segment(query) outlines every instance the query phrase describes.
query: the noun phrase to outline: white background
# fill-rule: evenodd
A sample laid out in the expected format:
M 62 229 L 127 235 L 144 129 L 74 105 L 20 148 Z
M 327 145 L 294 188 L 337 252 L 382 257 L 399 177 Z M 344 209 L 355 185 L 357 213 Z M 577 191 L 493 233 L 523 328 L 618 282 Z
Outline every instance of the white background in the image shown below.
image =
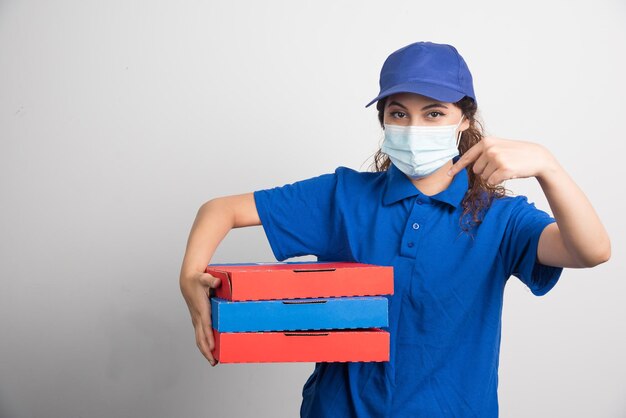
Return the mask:
M 178 274 L 190 226 L 200 205 L 211 198 L 276 186 L 328 172 L 341 165 L 365 171 L 381 139 L 375 108 L 363 108 L 378 92 L 378 73 L 387 54 L 419 39 L 456 45 L 474 74 L 479 107 L 489 135 L 540 142 L 549 148 L 592 200 L 612 237 L 613 259 L 593 270 L 566 270 L 556 288 L 544 297 L 534 297 L 516 278 L 506 289 L 499 392 L 502 417 L 626 417 L 626 360 L 624 250 L 626 232 L 621 159 L 625 148 L 626 5 L 622 0 L 501 2 L 339 1 L 212 1 L 84 0 L 22 1 L 0 0 L 0 417 L 292 417 L 298 415 L 302 387 L 314 364 L 221 365 L 211 369 L 196 348 L 188 312 L 178 288 Z M 274 261 L 261 227 L 234 230 L 222 243 L 211 262 Z M 535 179 L 507 182 L 507 187 L 550 211 Z

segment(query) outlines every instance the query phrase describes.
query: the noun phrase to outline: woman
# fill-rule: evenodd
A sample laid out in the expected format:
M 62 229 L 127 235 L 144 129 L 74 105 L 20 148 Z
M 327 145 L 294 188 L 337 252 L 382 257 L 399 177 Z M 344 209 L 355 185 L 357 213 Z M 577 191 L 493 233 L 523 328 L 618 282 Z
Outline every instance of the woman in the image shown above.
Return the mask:
M 475 118 L 477 104 L 469 68 L 453 46 L 420 41 L 392 53 L 384 63 L 380 78 L 380 93 L 368 106 L 376 102 L 385 138 L 375 160 L 376 172 L 359 172 L 343 167 L 327 174 L 280 187 L 210 200 L 201 207 L 192 228 L 180 276 L 181 289 L 190 310 L 200 351 L 215 366 L 208 299 L 209 290 L 220 285 L 219 280 L 203 272 L 216 247 L 231 228 L 262 224 L 277 260 L 313 253 L 321 261 L 350 261 L 394 266 L 394 295 L 389 297 L 390 362 L 378 363 L 319 363 L 303 388 L 302 417 L 349 416 L 383 417 L 498 416 L 497 377 L 503 292 L 507 279 L 514 274 L 537 295 L 545 294 L 557 283 L 563 267 L 591 267 L 610 259 L 610 240 L 591 204 L 549 151 L 538 144 L 484 136 Z M 507 179 L 536 177 L 553 211 L 554 219 L 522 197 L 506 197 L 501 183 Z

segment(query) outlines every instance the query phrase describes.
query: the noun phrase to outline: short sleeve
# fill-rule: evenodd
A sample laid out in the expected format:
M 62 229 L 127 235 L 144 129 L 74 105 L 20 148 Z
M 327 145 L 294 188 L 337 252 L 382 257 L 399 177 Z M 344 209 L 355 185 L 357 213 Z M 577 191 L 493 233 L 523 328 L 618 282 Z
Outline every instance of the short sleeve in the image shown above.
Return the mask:
M 508 276 L 513 275 L 519 278 L 535 295 L 540 296 L 546 294 L 557 282 L 564 268 L 544 265 L 537 260 L 537 251 L 539 239 L 544 228 L 555 221 L 549 214 L 536 208 L 534 204 L 528 202 L 526 197 L 521 196 L 514 198 L 513 208 L 507 223 L 500 249 L 501 256 Z
M 335 172 L 300 181 L 282 186 L 269 189 L 254 191 L 254 197 L 258 213 L 263 227 L 275 257 L 280 261 L 293 257 L 307 255 L 325 256 L 331 252 L 331 244 L 337 228 L 337 218 L 335 214 L 335 193 L 337 186 L 337 176 Z

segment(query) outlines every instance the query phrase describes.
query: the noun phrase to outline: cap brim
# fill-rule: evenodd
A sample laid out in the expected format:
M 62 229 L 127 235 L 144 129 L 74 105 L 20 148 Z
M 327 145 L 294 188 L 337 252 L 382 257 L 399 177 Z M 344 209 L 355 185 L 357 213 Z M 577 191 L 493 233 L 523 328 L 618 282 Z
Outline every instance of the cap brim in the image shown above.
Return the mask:
M 429 97 L 436 100 L 444 102 L 454 103 L 462 99 L 466 94 L 450 88 L 438 85 L 420 82 L 414 82 L 408 83 L 399 84 L 380 92 L 378 96 L 368 103 L 365 107 L 368 107 L 379 100 L 397 93 L 414 93 Z

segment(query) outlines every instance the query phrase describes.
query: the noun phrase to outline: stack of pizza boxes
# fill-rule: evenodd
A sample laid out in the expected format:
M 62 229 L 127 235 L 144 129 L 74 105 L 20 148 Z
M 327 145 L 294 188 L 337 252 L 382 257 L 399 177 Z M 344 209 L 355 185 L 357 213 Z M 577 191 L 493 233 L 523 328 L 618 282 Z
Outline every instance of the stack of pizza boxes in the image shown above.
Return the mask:
M 393 267 L 347 262 L 282 262 L 284 263 L 214 264 L 207 267 L 206 272 L 221 279 L 221 285 L 210 300 L 215 347 L 212 354 L 221 363 L 293 362 L 380 362 L 389 360 L 389 331 L 382 329 L 388 327 L 388 295 L 393 294 Z

